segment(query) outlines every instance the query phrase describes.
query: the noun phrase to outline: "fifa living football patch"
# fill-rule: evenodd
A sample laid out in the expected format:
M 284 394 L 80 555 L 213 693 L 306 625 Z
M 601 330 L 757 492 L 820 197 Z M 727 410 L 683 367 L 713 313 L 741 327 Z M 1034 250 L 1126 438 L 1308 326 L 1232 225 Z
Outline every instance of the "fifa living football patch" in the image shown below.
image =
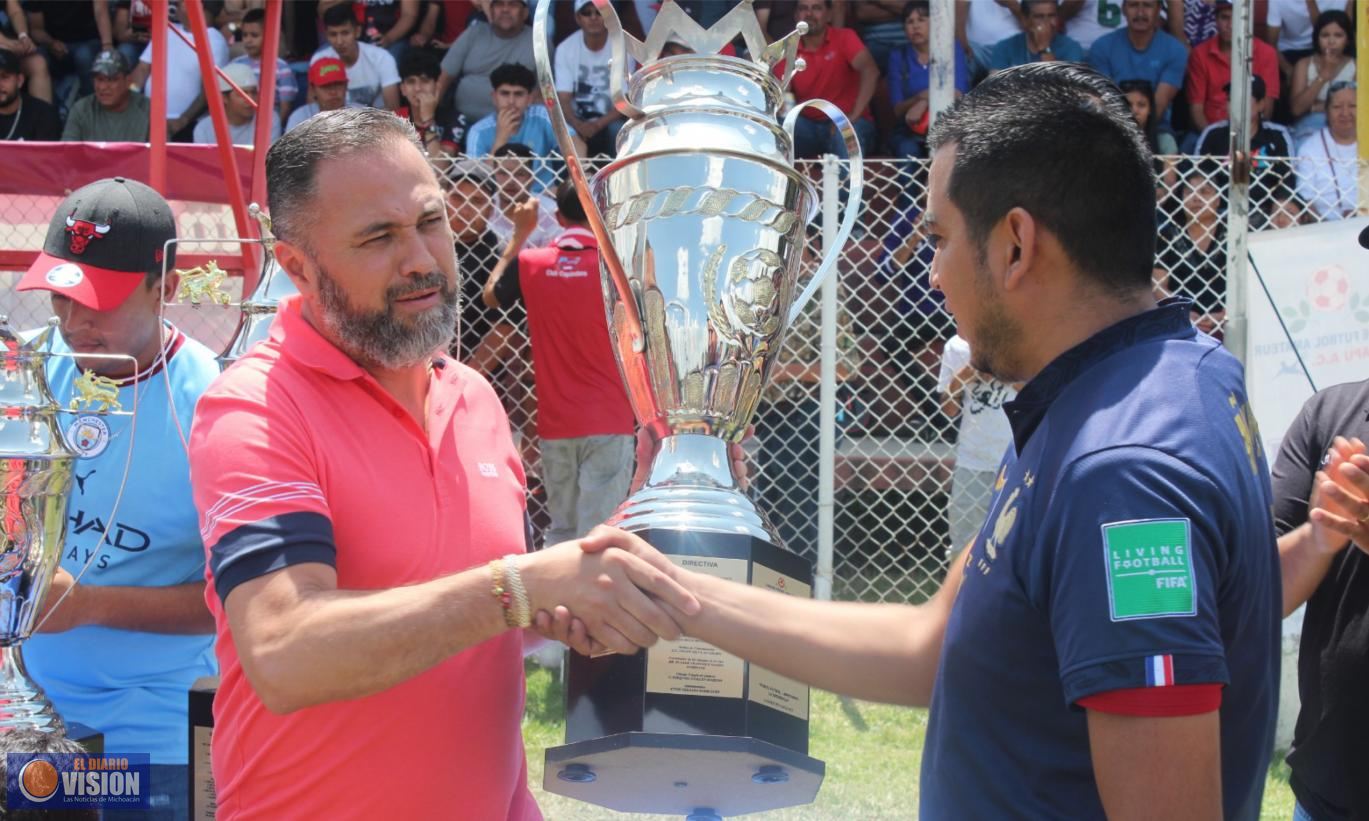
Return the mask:
M 1102 531 L 1111 620 L 1115 621 L 1195 615 L 1197 598 L 1191 552 L 1190 521 L 1186 518 L 1124 521 L 1102 524 Z

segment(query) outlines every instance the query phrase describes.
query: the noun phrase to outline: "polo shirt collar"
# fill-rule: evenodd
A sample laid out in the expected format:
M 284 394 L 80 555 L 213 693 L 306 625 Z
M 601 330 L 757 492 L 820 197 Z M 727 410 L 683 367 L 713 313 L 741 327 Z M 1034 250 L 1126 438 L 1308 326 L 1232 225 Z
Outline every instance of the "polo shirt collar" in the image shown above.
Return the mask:
M 1095 365 L 1121 350 L 1156 340 L 1191 339 L 1197 334 L 1189 318 L 1190 300 L 1174 296 L 1163 301 L 1155 308 L 1127 318 L 1103 330 L 1057 357 L 1032 379 L 1014 399 L 1003 406 L 1012 428 L 1016 451 L 1020 454 L 1054 402 L 1075 380 Z
M 278 344 L 283 355 L 288 356 L 304 366 L 327 373 L 340 380 L 352 380 L 366 375 L 366 371 L 354 360 L 319 333 L 302 315 L 302 298 L 298 295 L 292 295 L 282 299 L 279 304 L 277 316 L 271 327 L 270 338 Z

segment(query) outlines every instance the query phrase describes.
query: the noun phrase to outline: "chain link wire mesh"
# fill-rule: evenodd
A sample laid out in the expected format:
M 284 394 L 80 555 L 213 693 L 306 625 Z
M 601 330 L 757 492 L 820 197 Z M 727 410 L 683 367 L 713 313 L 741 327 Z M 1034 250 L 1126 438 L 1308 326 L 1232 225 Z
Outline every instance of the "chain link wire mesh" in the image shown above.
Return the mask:
M 876 160 L 865 162 L 866 185 L 857 230 L 842 251 L 838 267 L 834 561 L 833 598 L 907 602 L 922 601 L 938 588 L 950 553 L 963 546 L 963 535 L 977 530 L 994 475 L 956 469 L 962 413 L 1002 401 L 982 391 L 948 397 L 939 370 L 955 325 L 928 280 L 932 253 L 919 222 L 926 205 L 927 160 Z M 554 202 L 534 172 L 512 157 L 490 167 L 495 189 L 486 208 L 473 211 L 462 192 L 448 196 L 449 217 L 455 234 L 480 247 L 462 254 L 463 321 L 453 353 L 488 376 L 505 406 L 528 470 L 530 512 L 539 535 L 547 528 L 545 493 L 541 485 L 531 349 L 525 318 L 518 309 L 487 309 L 474 303 L 511 233 L 510 206 L 532 193 L 543 198 L 541 228 L 531 244 L 544 243 L 555 233 Z M 786 339 L 749 443 L 754 494 L 790 549 L 815 562 L 818 548 L 820 299 L 814 299 Z M 1225 316 L 1227 203 L 1230 195 L 1230 167 L 1225 157 L 1157 157 L 1159 221 L 1155 282 L 1157 296 L 1182 295 L 1195 300 L 1194 324 L 1220 336 Z M 1274 230 L 1352 215 L 1360 166 L 1309 150 L 1302 158 L 1256 157 L 1251 183 L 1250 230 Z M 237 254 L 235 223 L 227 206 L 179 201 L 173 205 L 187 252 Z M 0 251 L 38 251 L 59 198 L 0 195 Z M 236 312 L 220 308 L 169 306 L 172 322 L 216 351 L 227 347 L 236 325 Z M 0 309 L 19 327 L 37 327 L 52 313 L 44 292 L 17 293 L 13 287 L 22 272 L 0 270 Z M 821 258 L 820 217 L 810 229 L 811 251 L 802 262 L 806 278 Z M 451 162 L 440 159 L 433 164 L 444 178 Z M 817 181 L 819 164 L 800 163 Z

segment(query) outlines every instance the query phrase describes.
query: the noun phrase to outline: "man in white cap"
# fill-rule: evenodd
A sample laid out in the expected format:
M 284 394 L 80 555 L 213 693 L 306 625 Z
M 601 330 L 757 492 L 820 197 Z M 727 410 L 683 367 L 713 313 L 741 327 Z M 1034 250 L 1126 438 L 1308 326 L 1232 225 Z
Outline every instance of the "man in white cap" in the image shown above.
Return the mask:
M 226 65 L 218 79 L 219 89 L 223 96 L 232 145 L 254 146 L 258 93 L 258 82 L 255 71 L 245 63 Z M 212 117 L 207 113 L 197 124 L 194 130 L 193 142 L 200 144 L 214 144 L 216 140 Z M 281 123 L 273 107 L 270 111 L 271 120 L 270 141 L 274 142 L 281 135 Z M 241 94 L 226 81 L 230 80 L 240 89 Z

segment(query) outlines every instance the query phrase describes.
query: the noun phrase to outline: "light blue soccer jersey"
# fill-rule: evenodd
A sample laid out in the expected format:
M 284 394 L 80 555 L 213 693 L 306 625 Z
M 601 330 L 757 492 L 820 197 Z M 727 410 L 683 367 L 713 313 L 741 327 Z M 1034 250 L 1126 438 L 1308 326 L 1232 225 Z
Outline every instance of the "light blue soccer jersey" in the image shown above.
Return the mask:
M 137 391 L 137 416 L 98 415 L 82 410 L 58 415 L 68 441 L 80 457 L 75 462 L 62 566 L 74 576 L 94 557 L 81 585 L 167 587 L 204 580 L 204 552 L 189 483 L 188 462 L 182 436 L 189 437 L 194 405 L 220 371 L 210 350 L 173 329 L 166 366 L 120 388 L 118 398 L 124 411 L 132 411 Z M 36 635 L 22 646 L 30 675 L 43 687 L 65 720 L 83 723 L 104 732 L 106 751 L 149 753 L 154 764 L 187 764 L 187 692 L 196 678 L 218 672 L 212 651 L 213 635 L 169 635 L 87 626 L 60 633 Z M 79 369 L 70 357 L 53 357 L 47 368 L 51 389 L 62 408 L 68 408 Z M 132 438 L 133 452 L 126 485 L 115 509 Z M 52 351 L 71 353 L 64 340 L 56 333 Z

